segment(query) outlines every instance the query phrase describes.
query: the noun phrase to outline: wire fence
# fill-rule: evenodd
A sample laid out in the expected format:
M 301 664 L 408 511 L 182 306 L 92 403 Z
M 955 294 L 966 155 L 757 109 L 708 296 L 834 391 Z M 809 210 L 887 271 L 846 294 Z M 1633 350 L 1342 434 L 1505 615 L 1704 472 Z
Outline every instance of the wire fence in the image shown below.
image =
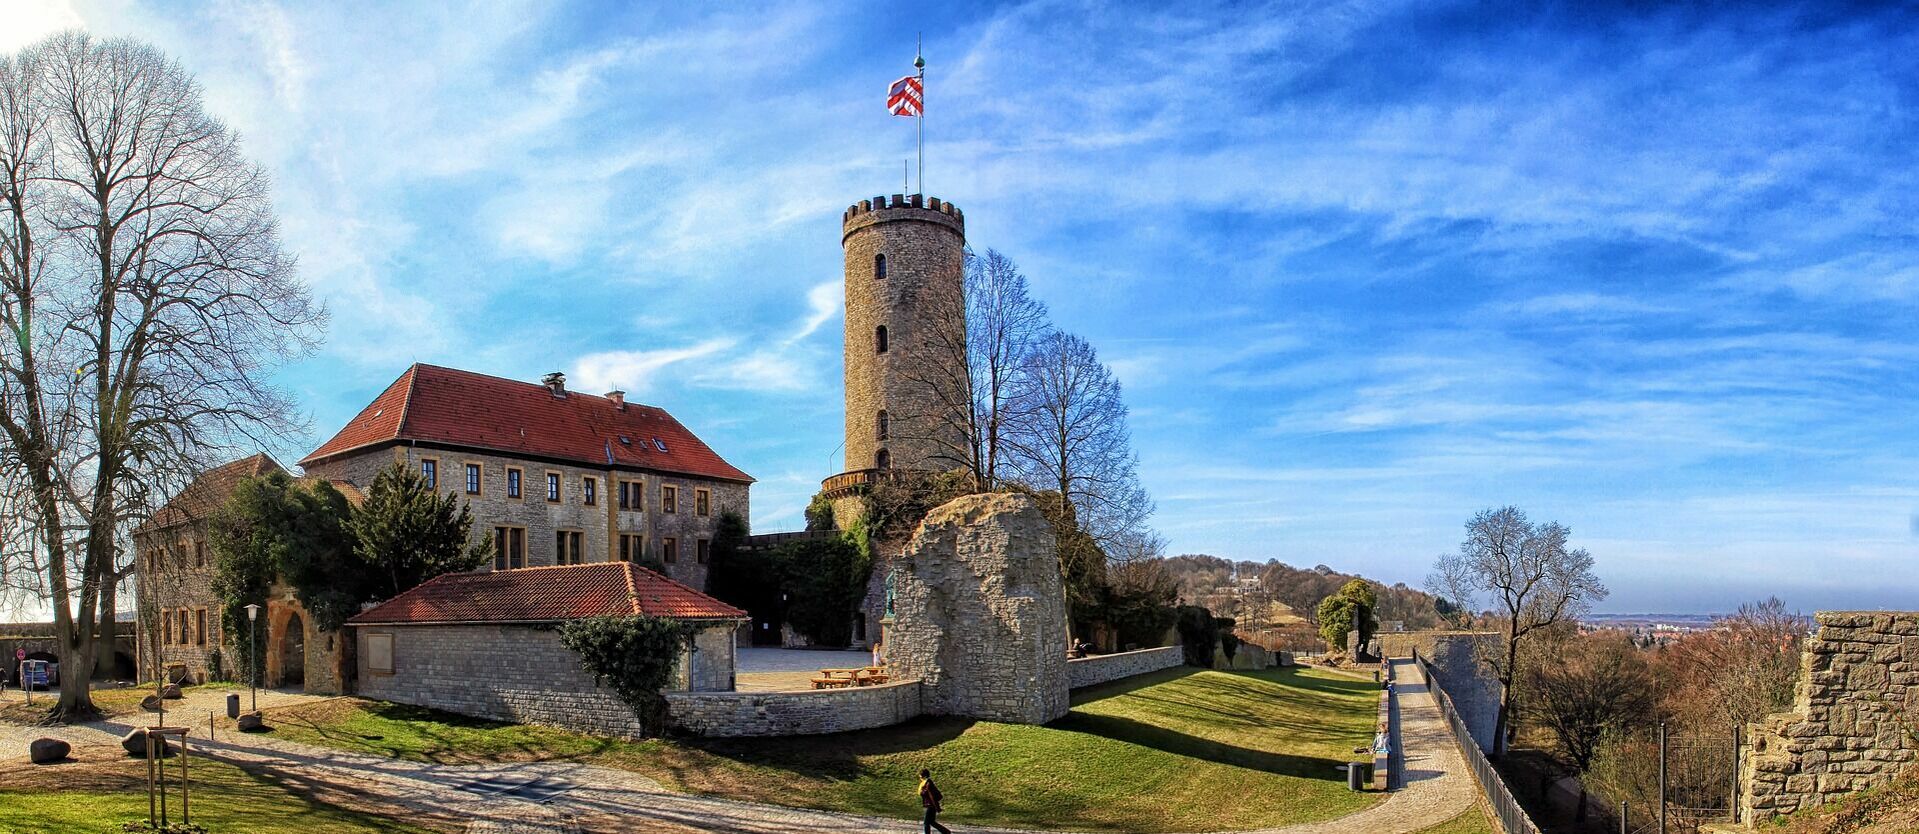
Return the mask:
M 1518 802 L 1470 733 L 1465 722 L 1456 710 L 1451 699 L 1439 684 L 1427 661 L 1415 650 L 1413 658 L 1420 671 L 1423 681 L 1439 706 L 1452 734 L 1488 805 L 1506 834 L 1540 834 L 1540 830 Z

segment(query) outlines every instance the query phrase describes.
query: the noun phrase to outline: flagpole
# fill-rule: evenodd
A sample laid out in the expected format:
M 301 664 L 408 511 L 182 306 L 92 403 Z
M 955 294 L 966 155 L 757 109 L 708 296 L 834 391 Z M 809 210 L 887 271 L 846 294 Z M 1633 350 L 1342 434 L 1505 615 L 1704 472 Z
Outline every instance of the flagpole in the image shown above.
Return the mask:
M 924 184 L 924 151 L 923 144 L 924 98 L 924 71 L 925 63 L 923 59 L 923 36 L 916 44 L 916 56 L 914 64 L 918 70 L 921 90 L 921 99 L 918 116 L 916 118 L 916 143 L 918 155 L 918 170 L 919 188 L 918 192 L 922 197 L 925 193 Z

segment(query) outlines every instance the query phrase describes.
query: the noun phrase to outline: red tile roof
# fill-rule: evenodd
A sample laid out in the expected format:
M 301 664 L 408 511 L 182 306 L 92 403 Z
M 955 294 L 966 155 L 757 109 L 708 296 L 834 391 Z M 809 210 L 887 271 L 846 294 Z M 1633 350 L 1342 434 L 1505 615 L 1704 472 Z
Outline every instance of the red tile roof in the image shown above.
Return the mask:
M 348 620 L 356 625 L 383 624 L 554 622 L 594 617 L 646 615 L 687 619 L 745 619 L 747 613 L 648 569 L 626 561 L 541 567 L 486 572 L 448 574 L 434 578 Z
M 303 467 L 345 453 L 398 441 L 414 441 L 603 466 L 643 469 L 748 483 L 754 479 L 725 461 L 663 409 L 630 402 L 622 410 L 609 398 L 575 392 L 555 398 L 545 386 L 424 364 L 414 364 L 332 438 L 300 462 Z
M 260 453 L 224 464 L 201 473 L 181 491 L 135 528 L 134 534 L 139 535 L 207 519 L 224 505 L 240 482 L 248 478 L 283 470 L 270 456 Z

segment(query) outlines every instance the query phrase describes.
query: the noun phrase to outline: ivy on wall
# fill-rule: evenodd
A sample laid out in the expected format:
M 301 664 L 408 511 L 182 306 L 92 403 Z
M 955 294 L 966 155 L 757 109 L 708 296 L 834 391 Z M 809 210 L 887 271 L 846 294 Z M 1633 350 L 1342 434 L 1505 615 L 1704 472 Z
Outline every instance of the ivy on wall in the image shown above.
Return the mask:
M 676 620 L 642 615 L 575 620 L 562 625 L 559 632 L 562 644 L 579 655 L 583 666 L 600 683 L 608 685 L 623 702 L 633 708 L 644 732 L 657 735 L 663 730 L 666 717 L 666 703 L 661 690 L 672 681 L 682 651 L 693 639 L 694 627 Z

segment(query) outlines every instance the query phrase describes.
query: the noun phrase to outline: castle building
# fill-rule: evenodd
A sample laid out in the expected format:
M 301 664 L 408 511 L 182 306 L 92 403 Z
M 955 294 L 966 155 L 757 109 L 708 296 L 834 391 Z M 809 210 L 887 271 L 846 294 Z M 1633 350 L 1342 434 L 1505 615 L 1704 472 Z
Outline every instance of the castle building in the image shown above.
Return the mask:
M 859 496 L 870 484 L 899 474 L 941 472 L 965 466 L 971 455 L 966 424 L 971 394 L 966 375 L 964 270 L 966 245 L 963 213 L 954 204 L 916 194 L 861 200 L 843 213 L 845 321 L 844 325 L 845 471 L 824 480 L 821 493 L 833 504 L 837 526 L 845 530 L 865 511 Z M 905 542 L 876 542 L 876 561 L 866 598 L 853 626 L 855 642 L 868 643 L 880 637 L 877 625 L 885 617 L 885 585 L 891 562 Z
M 416 363 L 326 442 L 299 463 L 308 475 L 368 487 L 379 470 L 396 462 L 421 475 L 435 491 L 461 496 L 473 512 L 475 539 L 493 544 L 495 570 L 610 561 L 657 561 L 669 578 L 695 588 L 705 588 L 712 541 L 721 515 L 729 510 L 748 522 L 750 476 L 728 463 L 665 410 L 627 401 L 620 390 L 597 396 L 566 390 L 564 376 L 555 372 L 537 384 Z
M 397 463 L 419 474 L 435 492 L 460 496 L 473 513 L 473 541 L 492 545 L 493 558 L 481 571 L 612 562 L 649 562 L 692 593 L 704 587 L 719 517 L 730 510 L 748 522 L 751 476 L 732 466 L 662 408 L 627 402 L 619 390 L 600 397 L 568 391 L 560 373 L 529 383 L 418 363 L 408 369 L 327 442 L 300 461 L 307 479 L 325 479 L 357 506 L 380 470 Z M 249 636 L 223 634 L 205 526 L 243 479 L 285 471 L 264 453 L 208 470 L 134 531 L 142 605 L 150 610 L 140 625 L 144 670 L 195 681 L 238 671 L 221 649 Z M 318 631 L 285 582 L 274 582 L 255 634 L 264 657 L 264 685 L 302 685 L 308 692 L 341 693 L 353 671 L 340 634 Z
M 222 652 L 224 646 L 247 639 L 246 634 L 228 635 L 221 620 L 222 603 L 212 588 L 214 560 L 208 541 L 208 524 L 244 480 L 286 471 L 267 454 L 257 454 L 204 471 L 132 532 L 136 562 L 137 595 L 143 615 L 135 619 L 141 677 L 166 673 L 171 680 L 202 681 L 221 676 L 244 677 L 239 658 Z M 335 636 L 317 631 L 287 586 L 277 582 L 269 591 L 266 614 L 254 636 L 266 651 L 265 685 L 302 684 L 314 692 L 340 692 L 339 652 Z M 331 485 L 357 506 L 363 494 L 351 483 L 336 480 Z
M 942 471 L 963 465 L 968 458 L 962 408 L 970 394 L 965 385 L 964 216 L 954 205 L 916 195 L 873 198 L 849 207 L 843 217 L 844 285 L 845 471 Z

